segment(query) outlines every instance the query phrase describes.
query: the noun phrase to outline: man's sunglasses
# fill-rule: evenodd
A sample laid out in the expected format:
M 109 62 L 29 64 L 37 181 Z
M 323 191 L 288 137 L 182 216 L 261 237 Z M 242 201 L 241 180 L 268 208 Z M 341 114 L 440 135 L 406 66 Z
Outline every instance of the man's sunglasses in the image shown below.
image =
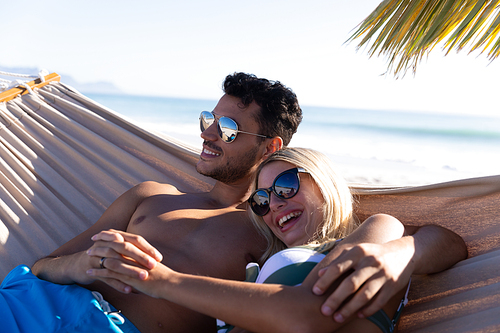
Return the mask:
M 213 121 L 217 121 L 217 125 L 218 133 L 220 137 L 224 142 L 229 143 L 234 141 L 238 133 L 241 133 L 253 135 L 266 138 L 272 138 L 272 137 L 264 135 L 252 133 L 247 132 L 238 130 L 238 126 L 236 122 L 232 119 L 227 117 L 221 116 L 218 117 L 211 112 L 206 111 L 202 111 L 200 115 L 200 126 L 202 133 L 215 122 Z
M 248 201 L 252 210 L 256 215 L 263 216 L 267 214 L 270 210 L 270 197 L 272 192 L 278 197 L 282 199 L 289 199 L 295 196 L 298 192 L 300 187 L 299 172 L 304 173 L 308 173 L 304 168 L 293 168 L 280 173 L 274 180 L 272 186 L 266 189 L 262 188 L 255 190 L 250 197 Z

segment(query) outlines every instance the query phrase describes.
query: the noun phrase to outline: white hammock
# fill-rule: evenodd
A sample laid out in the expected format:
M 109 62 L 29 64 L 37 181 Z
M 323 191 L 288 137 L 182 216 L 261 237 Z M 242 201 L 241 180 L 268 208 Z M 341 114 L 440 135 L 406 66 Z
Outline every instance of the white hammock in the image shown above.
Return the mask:
M 122 119 L 112 112 L 60 83 L 56 82 L 7 102 L 0 103 L 0 280 L 4 278 L 7 272 L 20 263 L 31 265 L 34 261 L 48 254 L 65 242 L 89 227 L 118 196 L 134 185 L 147 180 L 165 181 L 187 191 L 207 190 L 212 181 L 198 174 L 193 167 L 198 155 L 192 148 L 156 136 Z
M 40 79 L 30 83 L 31 90 L 22 87 L 0 93 L 0 280 L 17 264 L 31 265 L 35 260 L 46 255 L 90 226 L 119 195 L 141 181 L 152 180 L 173 184 L 183 191 L 208 191 L 214 181 L 198 174 L 194 167 L 199 152 L 171 138 L 158 137 L 123 119 L 112 111 L 98 104 L 59 82 L 57 74 L 50 74 L 43 83 Z M 361 218 L 380 212 L 391 214 L 408 224 L 420 224 L 437 223 L 455 231 L 466 240 L 471 258 L 442 273 L 414 279 L 410 293 L 410 303 L 404 311 L 399 332 L 455 332 L 500 331 L 500 175 L 419 187 L 375 189 L 369 186 L 354 189 L 360 194 L 358 214 Z

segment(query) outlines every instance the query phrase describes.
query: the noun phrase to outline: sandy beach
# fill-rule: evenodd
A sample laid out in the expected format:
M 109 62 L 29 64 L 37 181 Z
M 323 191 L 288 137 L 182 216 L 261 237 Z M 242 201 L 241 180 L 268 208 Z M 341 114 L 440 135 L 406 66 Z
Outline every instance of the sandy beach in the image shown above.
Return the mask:
M 461 179 L 471 178 L 481 176 L 477 174 L 457 171 L 450 169 L 440 169 L 432 170 L 422 167 L 410 165 L 406 163 L 391 161 L 384 161 L 372 159 L 365 159 L 349 158 L 337 156 L 329 156 L 336 165 L 340 172 L 349 183 L 364 185 L 379 185 L 402 186 L 415 186 L 446 182 Z

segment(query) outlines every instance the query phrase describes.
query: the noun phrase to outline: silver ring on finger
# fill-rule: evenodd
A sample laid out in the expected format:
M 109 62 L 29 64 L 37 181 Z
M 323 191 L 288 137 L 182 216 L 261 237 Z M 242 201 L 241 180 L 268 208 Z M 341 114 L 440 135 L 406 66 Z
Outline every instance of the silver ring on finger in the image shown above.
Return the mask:
M 100 260 L 100 268 L 102 269 L 106 269 L 105 265 L 104 267 L 104 262 L 106 258 L 107 257 L 102 257 Z

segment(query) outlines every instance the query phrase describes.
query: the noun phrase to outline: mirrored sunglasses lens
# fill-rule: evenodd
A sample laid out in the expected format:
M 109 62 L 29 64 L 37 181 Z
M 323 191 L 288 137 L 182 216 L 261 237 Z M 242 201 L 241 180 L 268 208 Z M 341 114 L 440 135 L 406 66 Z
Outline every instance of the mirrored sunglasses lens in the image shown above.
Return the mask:
M 237 135 L 237 124 L 232 119 L 225 117 L 221 117 L 218 122 L 218 126 L 219 134 L 223 141 L 224 141 L 228 143 L 234 141 Z
M 285 199 L 293 197 L 297 193 L 299 186 L 299 181 L 297 175 L 291 172 L 282 175 L 275 181 L 274 188 L 275 193 L 280 197 Z
M 269 211 L 269 196 L 267 192 L 263 190 L 257 190 L 252 196 L 250 202 L 251 208 L 255 214 L 259 215 L 260 216 L 266 215 Z
M 210 112 L 206 111 L 203 111 L 200 115 L 200 128 L 202 132 L 204 131 L 213 124 L 214 120 L 214 116 Z

